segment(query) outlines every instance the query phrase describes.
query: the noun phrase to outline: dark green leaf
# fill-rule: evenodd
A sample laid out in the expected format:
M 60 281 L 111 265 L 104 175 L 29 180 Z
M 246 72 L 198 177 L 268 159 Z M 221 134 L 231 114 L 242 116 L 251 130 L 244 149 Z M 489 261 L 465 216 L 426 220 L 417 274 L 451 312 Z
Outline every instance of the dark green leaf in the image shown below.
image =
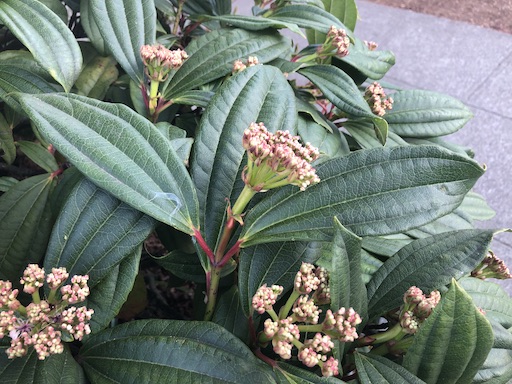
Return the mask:
M 297 119 L 293 91 L 280 71 L 272 66 L 255 66 L 246 69 L 229 79 L 219 90 L 212 99 L 201 120 L 193 149 L 191 160 L 191 175 L 197 190 L 200 207 L 203 214 L 202 225 L 207 243 L 212 247 L 215 245 L 226 210 L 226 198 L 231 198 L 232 205 L 238 196 L 233 196 L 233 188 L 239 178 L 238 172 L 241 167 L 245 152 L 242 143 L 243 131 L 248 128 L 251 122 L 263 122 L 270 131 L 283 130 L 295 131 Z
M 310 28 L 323 33 L 327 33 L 330 27 L 334 26 L 337 28 L 345 29 L 348 35 L 352 36 L 351 30 L 343 25 L 343 24 L 338 18 L 326 11 L 318 7 L 306 4 L 293 4 L 278 9 L 269 16 L 269 19 L 295 24 L 302 28 Z
M 333 377 L 322 377 L 305 369 L 302 369 L 298 367 L 278 361 L 274 367 L 274 371 L 277 377 L 280 384 L 341 384 L 345 382 Z
M 136 83 L 140 83 L 143 76 L 143 64 L 140 55 L 140 47 L 145 44 L 151 44 L 155 42 L 156 28 L 156 10 L 153 0 L 147 0 L 142 2 L 127 0 L 89 0 L 90 4 L 90 19 L 89 26 L 95 23 L 108 51 L 104 53 L 110 53 L 125 71 Z
M 208 104 L 214 94 L 214 93 L 210 91 L 198 90 L 189 90 L 191 91 L 186 91 L 182 93 L 178 96 L 173 99 L 173 103 L 177 104 L 192 105 L 201 107 L 205 108 Z
M 249 343 L 249 322 L 242 308 L 238 289 L 236 286 L 232 286 L 227 292 L 223 293 L 216 307 L 212 321 L 226 329 L 245 343 Z
M 5 351 L 7 347 L 0 346 L 0 381 L 4 384 L 71 384 L 86 384 L 87 382 L 83 371 L 79 364 L 75 361 L 68 347 L 64 347 L 64 353 L 51 355 L 44 360 L 39 360 L 36 353 L 32 347 L 30 347 L 28 354 L 23 358 L 8 359 Z
M 238 28 L 253 31 L 260 31 L 269 28 L 279 29 L 286 28 L 298 34 L 303 36 L 302 32 L 296 24 L 262 17 L 239 15 L 224 15 L 222 16 L 202 16 L 201 19 L 212 20 L 216 20 Z
M 1 158 L 8 164 L 12 164 L 16 157 L 16 149 L 12 132 L 12 128 L 7 122 L 3 114 L 0 112 L 0 148 L 3 152 Z
M 53 94 L 36 96 L 24 95 L 19 97 L 23 107 L 44 137 L 48 140 L 84 174 L 95 183 L 118 198 L 145 213 L 186 233 L 193 233 L 192 228 L 198 227 L 197 204 L 194 188 L 183 163 L 159 131 L 146 119 L 123 105 L 105 103 L 84 97 L 73 95 Z
M 240 256 L 238 279 L 240 294 L 240 298 L 243 309 L 248 316 L 252 311 L 252 299 L 258 288 L 266 284 L 269 286 L 275 284 L 283 286 L 285 292 L 291 287 L 302 262 L 312 262 L 318 258 L 318 254 L 320 250 L 318 244 L 310 244 L 303 242 L 289 242 L 287 243 L 280 243 L 262 244 L 242 250 Z
M 475 306 L 469 295 L 453 280 L 449 290 L 443 297 L 432 313 L 419 329 L 404 359 L 403 366 L 426 382 L 436 382 L 445 384 L 456 383 L 464 384 L 470 383 L 484 362 L 493 345 L 493 335 L 491 325 Z
M 493 282 L 470 277 L 465 277 L 458 281 L 460 284 L 472 298 L 476 306 L 484 310 L 487 318 L 500 324 L 506 328 L 512 327 L 512 300 L 504 289 L 499 285 Z
M 413 239 L 405 235 L 391 235 L 384 237 L 364 237 L 362 243 L 362 247 L 366 250 L 372 253 L 388 257 L 395 255 L 398 251 L 406 245 L 410 243 Z
M 470 110 L 463 104 L 459 101 L 449 96 L 429 91 L 421 90 L 406 90 L 393 93 L 392 97 L 394 101 L 392 110 L 386 112 L 385 118 L 389 124 L 390 130 L 404 137 L 413 137 L 417 138 L 441 136 L 450 134 L 456 132 L 466 124 L 473 116 Z
M 459 278 L 473 270 L 481 261 L 487 252 L 488 247 L 493 235 L 493 230 L 460 230 L 441 234 L 414 241 L 405 246 L 393 257 L 387 260 L 384 264 L 373 276 L 367 287 L 368 291 L 369 307 L 371 318 L 399 306 L 402 302 L 402 298 L 407 289 L 414 285 L 427 292 L 437 289 L 449 283 L 452 278 Z
M 92 60 L 88 62 L 77 80 L 75 85 L 78 91 L 77 93 L 81 95 L 102 100 L 111 84 L 117 79 L 119 73 L 117 69 L 115 60 L 111 57 L 107 57 L 95 56 Z
M 373 383 L 386 384 L 396 384 L 400 383 L 417 384 L 426 383 L 414 375 L 400 365 L 397 364 L 386 358 L 376 355 L 360 353 L 355 353 L 355 362 L 359 379 L 362 384 L 369 384 Z
M 320 153 L 325 156 L 325 158 L 345 155 L 350 152 L 347 141 L 344 136 L 342 136 L 338 129 L 337 129 L 332 132 L 327 131 L 324 127 L 299 115 L 298 124 L 298 134 L 300 135 L 303 142 L 308 142 L 315 147 L 319 149 Z
M 211 322 L 148 320 L 139 320 L 108 329 L 94 335 L 87 340 L 81 351 L 81 357 L 85 371 L 91 382 L 106 381 L 125 383 L 159 383 L 164 378 L 169 378 L 178 383 L 225 383 L 229 382 L 236 383 L 243 382 L 248 384 L 275 383 L 271 368 L 256 358 L 245 344 L 223 328 Z
M 330 310 L 336 311 L 342 307 L 348 308 L 352 307 L 362 318 L 366 318 L 367 314 L 367 295 L 366 288 L 362 279 L 361 260 L 361 247 L 362 239 L 353 234 L 341 225 L 335 217 L 334 222 L 334 235 L 332 243 L 332 260 L 331 267 L 327 268 L 329 273 L 329 284 L 331 299 Z
M 322 65 L 315 65 L 300 69 L 298 72 L 305 76 L 315 84 L 325 96 L 328 99 L 339 109 L 353 117 L 373 118 L 377 117 L 372 112 L 359 89 L 352 79 L 344 72 L 334 66 Z
M 68 92 L 71 88 L 81 71 L 82 59 L 81 51 L 73 34 L 59 17 L 39 1 L 35 0 L 1 0 L 0 5 L 0 19 L 9 29 L 29 50 L 40 65 L 47 70 L 56 81 Z
M 371 148 L 380 147 L 383 145 L 382 140 L 377 137 L 378 132 L 374 124 L 368 120 L 349 120 L 343 123 L 343 126 L 362 148 L 368 149 Z M 387 137 L 385 130 L 380 136 L 386 138 L 385 143 L 386 147 L 405 146 L 409 144 L 402 139 L 402 138 L 393 132 L 387 132 Z M 378 125 L 381 120 L 376 120 Z M 386 130 L 387 126 L 382 126 Z
M 89 180 L 85 178 L 77 184 L 63 207 L 55 225 L 48 247 L 44 265 L 48 271 L 53 267 L 65 267 L 71 276 L 77 274 L 83 275 L 88 274 L 90 278 L 90 285 L 93 286 L 112 272 L 112 268 L 116 267 L 123 260 L 137 250 L 142 242 L 154 228 L 154 220 L 117 199 L 99 188 Z
M 2 176 L 1 178 L 0 176 L 0 192 L 5 192 L 9 190 L 12 187 L 19 182 L 17 179 L 10 177 L 6 176 Z
M 57 0 L 37 0 L 47 6 L 53 12 L 66 24 L 68 23 L 68 15 L 66 7 L 64 5 L 61 1 Z
M 52 224 L 47 202 L 49 194 L 54 184 L 54 178 L 47 174 L 43 174 L 25 179 L 16 184 L 0 197 L 0 279 L 17 283 L 28 263 L 39 261 L 43 254 L 47 244 Z
M 474 226 L 470 218 L 462 212 L 460 208 L 456 208 L 453 212 L 425 225 L 408 231 L 404 234 L 416 238 L 423 238 L 446 232 L 458 230 L 473 229 Z
M 186 253 L 180 250 L 174 250 L 163 256 L 154 258 L 156 262 L 166 270 L 183 279 L 205 284 L 205 272 L 197 256 L 193 254 Z
M 465 195 L 482 173 L 482 169 L 474 162 L 435 147 L 411 147 L 379 148 L 358 151 L 344 157 L 329 159 L 316 168 L 321 181 L 302 192 L 296 187 L 285 187 L 266 197 L 247 214 L 241 237 L 247 246 L 263 242 L 291 240 L 328 241 L 332 233 L 332 217 L 336 216 L 345 227 L 359 236 L 375 236 L 396 233 L 425 224 L 454 210 L 460 203 Z
M 352 31 L 354 31 L 358 17 L 358 12 L 356 4 L 354 0 L 323 0 L 325 10 L 337 17 L 342 23 Z
M 96 282 L 93 286 L 89 285 L 91 293 L 83 304 L 89 309 L 93 309 L 94 313 L 91 318 L 90 325 L 93 334 L 94 333 L 108 326 L 111 321 L 118 313 L 133 287 L 139 268 L 139 262 L 142 248 L 142 244 L 134 249 L 134 251 L 123 259 L 120 264 L 113 266 L 102 279 Z M 80 272 L 79 268 L 76 273 L 85 274 Z
M 99 28 L 94 18 L 91 10 L 92 6 L 91 0 L 80 0 L 80 19 L 81 25 L 86 33 L 91 43 L 98 52 L 102 55 L 107 56 L 108 54 L 108 49 L 102 36 Z
M 59 169 L 59 167 L 56 161 L 54 156 L 48 151 L 48 149 L 37 143 L 29 141 L 18 141 L 17 144 L 22 152 L 35 163 L 49 173 L 54 172 Z
M 224 76 L 232 72 L 234 62 L 239 59 L 246 60 L 248 56 L 256 56 L 260 63 L 265 63 L 274 59 L 289 51 L 291 47 L 290 41 L 276 32 L 266 31 L 255 32 L 238 29 L 221 29 L 206 34 L 191 42 L 186 49 L 189 57 L 172 78 L 171 76 L 166 84 L 166 89 L 162 92 L 166 99 L 173 99 L 185 92 Z
M 347 64 L 365 77 L 375 80 L 381 79 L 395 63 L 395 55 L 390 51 L 370 50 L 362 40 L 356 38 L 354 41 L 354 45 L 351 45 L 349 49 L 349 54 L 338 61 L 343 70 L 347 68 L 342 64 Z

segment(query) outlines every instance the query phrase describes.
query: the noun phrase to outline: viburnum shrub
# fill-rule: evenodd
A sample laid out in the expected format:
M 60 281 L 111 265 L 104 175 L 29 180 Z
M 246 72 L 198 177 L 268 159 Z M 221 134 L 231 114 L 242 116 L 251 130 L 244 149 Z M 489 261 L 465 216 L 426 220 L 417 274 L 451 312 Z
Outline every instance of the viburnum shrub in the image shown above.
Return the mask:
M 506 265 L 489 250 L 496 229 L 478 229 L 474 223 L 495 215 L 482 197 L 470 190 L 485 169 L 472 159 L 472 151 L 444 140 L 472 118 L 469 109 L 453 98 L 426 90 L 400 90 L 381 79 L 395 62 L 393 54 L 359 38 L 354 33 L 358 13 L 353 0 L 257 0 L 250 16 L 232 14 L 231 0 L 0 0 L 1 41 L 0 66 L 0 127 L 2 155 L 0 185 L 0 377 L 2 383 L 292 383 L 505 383 L 512 379 L 512 299 L 491 278 L 510 278 Z

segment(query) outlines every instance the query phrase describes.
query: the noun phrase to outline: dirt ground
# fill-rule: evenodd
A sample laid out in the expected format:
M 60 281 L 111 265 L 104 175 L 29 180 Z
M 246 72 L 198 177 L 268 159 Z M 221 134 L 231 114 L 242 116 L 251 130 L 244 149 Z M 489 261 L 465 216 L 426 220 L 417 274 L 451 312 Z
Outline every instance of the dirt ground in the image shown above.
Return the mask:
M 428 14 L 466 22 L 512 34 L 512 0 L 411 0 L 368 0 L 372 2 L 399 8 L 408 9 L 416 12 Z

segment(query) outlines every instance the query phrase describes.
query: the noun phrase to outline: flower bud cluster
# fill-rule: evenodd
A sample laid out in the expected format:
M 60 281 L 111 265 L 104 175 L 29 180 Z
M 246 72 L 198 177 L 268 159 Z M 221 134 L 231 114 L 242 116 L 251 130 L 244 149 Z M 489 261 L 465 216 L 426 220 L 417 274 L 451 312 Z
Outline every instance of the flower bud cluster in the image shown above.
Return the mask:
M 408 289 L 404 295 L 404 305 L 400 315 L 400 324 L 404 332 L 411 334 L 417 333 L 418 328 L 425 319 L 428 318 L 441 299 L 440 293 L 436 290 L 431 292 L 430 295 L 425 295 L 421 289 L 415 286 L 413 286 Z
M 183 50 L 180 49 L 172 51 L 159 44 L 154 45 L 143 45 L 140 49 L 140 54 L 144 64 L 146 73 L 149 79 L 160 82 L 165 81 L 169 72 L 173 69 L 178 69 L 188 57 L 187 53 Z
M 392 98 L 387 96 L 382 86 L 378 82 L 374 82 L 366 88 L 364 96 L 370 106 L 373 113 L 379 116 L 383 116 L 386 112 L 386 110 L 391 110 L 394 102 Z
M 234 61 L 232 73 L 234 74 L 240 72 L 244 70 L 248 67 L 251 67 L 259 64 L 258 58 L 255 56 L 249 56 L 246 62 L 243 62 L 241 59 Z
M 378 48 L 378 44 L 376 42 L 372 41 L 367 41 L 365 40 L 364 42 L 367 47 L 370 51 L 373 51 L 377 49 Z
M 270 316 L 265 322 L 259 339 L 262 344 L 272 342 L 274 352 L 284 359 L 292 359 L 293 346 L 297 348 L 297 359 L 309 367 L 320 366 L 323 376 L 335 376 L 339 374 L 338 361 L 331 355 L 334 344 L 333 339 L 345 342 L 353 342 L 358 336 L 355 328 L 362 322 L 360 316 L 351 308 L 341 308 L 334 313 L 330 310 L 326 311 L 325 319 L 320 323 L 320 315 L 322 311 L 317 305 L 329 303 L 330 299 L 328 287 L 328 275 L 326 269 L 307 263 L 303 263 L 295 278 L 294 288 L 287 302 L 281 309 L 278 316 L 272 307 L 284 288 L 277 286 L 268 287 L 264 285 L 257 292 L 253 299 L 253 308 L 260 314 L 267 312 Z M 301 340 L 301 332 L 315 333 L 313 338 Z
M 320 49 L 320 54 L 329 52 L 334 49 L 336 52 L 336 56 L 341 58 L 346 56 L 349 54 L 349 50 L 350 40 L 345 30 L 336 28 L 333 24 L 330 28 L 327 34 L 327 39 Z
M 248 129 L 244 130 L 243 145 L 248 154 L 248 163 L 243 172 L 242 177 L 246 185 L 259 192 L 289 184 L 296 185 L 303 191 L 310 185 L 320 182 L 320 180 L 310 163 L 318 158 L 319 150 L 307 142 L 304 146 L 299 142 L 300 137 L 291 135 L 288 131 L 278 131 L 274 134 L 268 131 L 263 123 L 251 123 Z
M 471 276 L 482 279 L 489 278 L 503 279 L 507 279 L 512 278 L 512 275 L 509 270 L 504 261 L 498 257 L 490 250 L 484 259 L 476 269 L 471 272 Z
M 68 305 L 83 301 L 89 295 L 89 289 L 87 285 L 88 276 L 77 275 L 72 277 L 70 285 L 63 286 L 69 275 L 65 268 L 53 268 L 51 273 L 46 276 L 46 282 L 51 290 L 47 300 L 40 300 L 39 295 L 39 289 L 45 281 L 45 271 L 36 264 L 30 264 L 25 270 L 20 282 L 23 286 L 23 291 L 32 295 L 33 301 L 25 307 L 17 299 L 18 289 L 13 289 L 10 281 L 0 281 L 0 339 L 8 335 L 11 339 L 11 346 L 5 351 L 10 359 L 26 355 L 31 345 L 41 361 L 50 355 L 62 353 L 64 349 L 62 337 L 68 334 L 78 341 L 91 331 L 88 323 L 93 313 L 93 309 L 88 309 L 84 306 L 78 308 Z M 60 286 L 61 299 L 57 299 L 57 293 Z

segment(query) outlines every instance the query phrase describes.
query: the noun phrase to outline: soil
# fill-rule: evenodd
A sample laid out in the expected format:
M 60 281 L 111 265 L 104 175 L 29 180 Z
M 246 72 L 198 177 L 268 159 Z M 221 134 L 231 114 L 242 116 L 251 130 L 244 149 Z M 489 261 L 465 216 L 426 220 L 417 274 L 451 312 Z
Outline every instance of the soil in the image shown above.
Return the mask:
M 431 0 L 427 1 L 423 0 L 368 0 L 372 2 L 384 5 L 411 10 L 415 12 L 429 14 L 437 16 L 470 23 L 484 27 L 491 28 L 503 32 L 512 34 L 512 0 Z

